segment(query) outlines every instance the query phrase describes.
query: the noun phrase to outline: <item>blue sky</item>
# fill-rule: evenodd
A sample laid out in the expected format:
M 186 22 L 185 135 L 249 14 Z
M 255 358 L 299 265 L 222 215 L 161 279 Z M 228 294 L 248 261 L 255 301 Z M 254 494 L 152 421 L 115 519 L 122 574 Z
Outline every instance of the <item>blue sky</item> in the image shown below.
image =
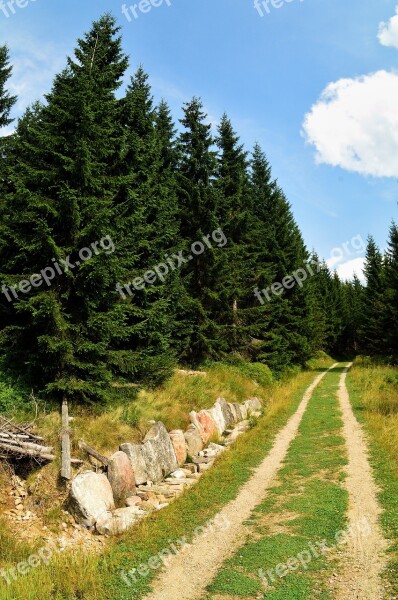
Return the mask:
M 171 106 L 176 119 L 181 117 L 181 104 L 195 95 L 201 96 L 211 121 L 215 124 L 226 110 L 248 150 L 257 140 L 268 155 L 275 175 L 286 193 L 309 248 L 328 259 L 332 250 L 346 244 L 338 266 L 343 275 L 349 275 L 353 267 L 361 264 L 358 244 L 349 243 L 355 236 L 373 234 L 380 246 L 384 247 L 391 219 L 397 219 L 398 170 L 398 29 L 397 0 L 274 0 L 256 10 L 253 0 L 169 0 L 145 13 L 136 9 L 137 19 L 128 11 L 130 22 L 122 12 L 122 2 L 116 0 L 27 0 L 24 8 L 15 7 L 15 15 L 3 0 L 8 19 L 0 9 L 1 41 L 9 44 L 15 69 L 12 85 L 20 98 L 16 114 L 22 112 L 26 105 L 50 89 L 53 75 L 64 66 L 66 55 L 72 52 L 76 40 L 102 12 L 112 11 L 123 27 L 124 46 L 131 59 L 131 73 L 141 62 L 150 75 L 155 99 L 165 98 Z M 125 6 L 139 5 L 138 1 L 130 0 Z

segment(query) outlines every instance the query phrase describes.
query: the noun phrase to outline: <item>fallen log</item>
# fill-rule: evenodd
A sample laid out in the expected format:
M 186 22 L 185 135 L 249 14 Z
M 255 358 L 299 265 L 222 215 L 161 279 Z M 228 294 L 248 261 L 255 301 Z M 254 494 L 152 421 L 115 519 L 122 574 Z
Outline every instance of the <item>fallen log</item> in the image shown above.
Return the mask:
M 0 438 L 9 439 L 22 440 L 26 440 L 33 439 L 27 433 L 26 435 L 20 434 L 16 434 L 10 433 L 0 432 Z M 40 438 L 41 441 L 44 441 L 44 438 Z
M 80 440 L 78 444 L 79 448 L 84 451 L 88 454 L 93 457 L 100 462 L 105 466 L 109 467 L 109 460 L 104 456 L 99 453 L 84 442 L 84 441 Z
M 43 441 L 42 438 L 31 433 L 28 430 L 33 427 L 33 424 L 28 424 L 24 426 L 18 425 L 12 421 L 1 415 L 0 416 L 0 432 L 8 434 L 17 432 L 20 434 L 30 436 L 28 437 L 37 441 Z
M 12 445 L 0 442 L 0 450 L 4 451 L 5 450 L 9 453 L 18 456 L 28 456 L 39 459 L 51 461 L 55 460 L 56 456 L 53 454 L 48 453 L 48 448 L 43 447 L 39 447 L 40 451 L 30 448 Z
M 49 446 L 48 447 L 29 442 L 18 441 L 12 440 L 8 440 L 6 441 L 0 440 L 0 448 L 7 447 L 12 447 L 18 449 L 26 449 L 35 451 L 41 453 L 49 454 L 53 453 L 54 448 Z

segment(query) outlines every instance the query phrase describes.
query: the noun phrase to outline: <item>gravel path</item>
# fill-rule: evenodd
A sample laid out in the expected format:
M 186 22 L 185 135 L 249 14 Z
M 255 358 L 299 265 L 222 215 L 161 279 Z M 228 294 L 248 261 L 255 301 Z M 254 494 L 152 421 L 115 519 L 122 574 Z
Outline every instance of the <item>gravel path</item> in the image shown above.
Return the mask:
M 385 552 L 387 544 L 382 534 L 379 522 L 379 518 L 382 511 L 377 499 L 377 488 L 372 473 L 368 458 L 368 450 L 364 433 L 353 412 L 350 402 L 346 382 L 347 374 L 351 365 L 349 365 L 342 374 L 339 391 L 339 397 L 344 423 L 344 432 L 348 453 L 347 479 L 346 484 L 349 494 L 349 523 L 356 535 L 350 538 L 343 555 L 342 560 L 343 568 L 337 579 L 337 591 L 336 600 L 380 600 L 385 597 L 385 592 L 380 575 L 386 564 Z M 366 519 L 368 527 L 364 528 L 364 536 L 356 525 Z
M 154 589 L 144 600 L 191 600 L 200 599 L 224 562 L 242 543 L 246 530 L 243 524 L 250 516 L 254 508 L 263 501 L 267 491 L 278 471 L 282 465 L 290 445 L 296 435 L 309 401 L 315 389 L 327 372 L 318 376 L 307 390 L 295 414 L 291 417 L 286 425 L 277 435 L 272 449 L 250 479 L 241 489 L 237 497 L 227 505 L 220 513 L 220 518 L 230 526 L 222 531 L 216 529 L 209 533 L 198 536 L 193 543 L 182 553 L 172 558 L 168 566 L 154 582 Z

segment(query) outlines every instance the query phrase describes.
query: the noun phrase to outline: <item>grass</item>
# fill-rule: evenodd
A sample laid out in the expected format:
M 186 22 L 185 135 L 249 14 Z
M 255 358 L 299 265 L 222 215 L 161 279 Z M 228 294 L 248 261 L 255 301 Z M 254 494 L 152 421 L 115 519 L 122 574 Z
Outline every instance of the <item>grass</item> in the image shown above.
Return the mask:
M 166 509 L 141 522 L 122 537 L 113 541 L 101 557 L 87 556 L 83 559 L 76 553 L 59 554 L 48 566 L 39 566 L 10 586 L 4 586 L 0 593 L 1 600 L 74 600 L 81 598 L 88 600 L 103 600 L 107 599 L 130 600 L 138 599 L 149 590 L 154 571 L 147 578 L 140 578 L 135 586 L 130 585 L 121 578 L 121 570 L 129 571 L 170 545 L 170 541 L 180 539 L 184 536 L 189 540 L 197 526 L 202 525 L 215 516 L 222 506 L 235 497 L 241 486 L 251 477 L 252 469 L 258 465 L 272 446 L 275 434 L 297 407 L 304 390 L 314 378 L 314 372 L 303 372 L 291 381 L 273 385 L 272 396 L 268 388 L 264 417 L 260 419 L 258 425 L 237 441 L 233 449 L 222 455 L 213 469 L 205 474 L 198 484 Z M 192 383 L 193 378 L 185 376 L 179 385 L 186 390 L 194 388 L 202 390 L 199 395 L 209 407 L 210 391 L 215 379 L 225 383 L 211 392 L 211 405 L 217 396 L 223 395 L 228 399 L 244 399 L 251 395 L 260 396 L 261 387 L 253 381 L 239 378 L 228 384 L 228 367 L 222 366 L 207 378 L 207 383 Z M 0 563 L 1 567 L 16 566 L 12 556 Z M 317 368 L 329 367 L 332 361 L 324 357 L 318 364 Z M 192 402 L 197 408 L 201 407 L 185 396 L 185 406 Z M 159 406 L 165 406 L 164 401 L 159 401 Z
M 355 361 L 353 367 L 348 376 L 347 382 L 354 411 L 358 419 L 365 427 L 370 445 L 370 458 L 375 478 L 380 490 L 379 495 L 379 501 L 384 510 L 381 520 L 381 524 L 386 537 L 391 543 L 389 551 L 389 561 L 385 576 L 390 587 L 392 598 L 398 594 L 398 458 L 397 454 L 398 438 L 398 368 L 372 364 L 369 360 L 360 358 Z
M 73 416 L 74 452 L 78 455 L 77 441 L 82 438 L 88 443 L 104 454 L 116 451 L 121 443 L 128 441 L 140 443 L 149 428 L 151 420 L 161 420 L 168 429 L 185 428 L 189 423 L 189 411 L 212 407 L 217 397 L 223 397 L 229 402 L 241 402 L 253 396 L 258 397 L 266 403 L 269 399 L 272 387 L 269 381 L 265 386 L 252 377 L 248 377 L 244 369 L 233 365 L 213 364 L 208 366 L 206 375 L 186 375 L 177 371 L 165 384 L 153 390 L 131 388 L 126 391 L 122 388 L 115 391 L 115 402 L 113 406 L 108 406 L 101 414 L 87 408 L 72 408 L 70 412 Z M 48 414 L 42 414 L 37 421 L 38 431 L 51 442 L 56 443 L 61 425 L 59 412 L 53 411 Z M 253 370 L 253 375 L 263 380 L 262 374 Z
M 71 407 L 72 423 L 72 455 L 87 460 L 87 455 L 78 449 L 78 441 L 82 439 L 101 453 L 108 456 L 117 450 L 122 442 L 140 443 L 150 427 L 150 420 L 161 420 L 169 430 L 181 427 L 185 429 L 189 422 L 189 412 L 195 409 L 210 408 L 218 397 L 224 397 L 231 402 L 241 402 L 253 396 L 259 397 L 265 405 L 269 401 L 272 389 L 270 376 L 265 365 L 250 365 L 242 363 L 238 365 L 210 364 L 206 366 L 206 375 L 186 375 L 177 371 L 165 384 L 153 390 L 137 390 L 137 388 L 115 388 L 115 405 L 106 407 L 102 412 L 86 407 Z M 28 478 L 30 488 L 40 500 L 36 504 L 29 507 L 42 517 L 47 524 L 52 524 L 54 503 L 60 508 L 67 496 L 59 485 L 58 476 L 61 462 L 57 460 L 41 469 L 33 469 Z M 59 436 L 61 428 L 61 421 L 59 411 L 50 408 L 50 412 L 42 411 L 36 420 L 37 433 L 44 437 L 49 445 L 59 448 Z M 18 407 L 23 406 L 20 392 L 7 387 L 7 398 L 19 397 Z M 22 420 L 30 421 L 35 416 L 27 410 L 22 414 L 19 410 L 18 414 Z M 91 468 L 90 463 L 86 462 L 86 467 Z M 2 389 L 0 380 L 0 398 Z
M 137 410 L 142 420 L 146 421 L 150 419 L 162 420 L 169 429 L 178 428 L 185 428 L 189 423 L 189 411 L 210 408 L 218 397 L 223 397 L 229 402 L 241 403 L 251 397 L 258 397 L 267 403 L 273 383 L 271 379 L 266 377 L 261 369 L 247 363 L 238 366 L 215 363 L 206 366 L 206 375 L 187 376 L 177 372 L 172 379 L 165 383 L 162 387 L 152 391 L 144 390 L 139 393 L 137 401 Z M 266 368 L 263 364 L 257 366 Z
M 329 373 L 315 391 L 301 424 L 298 435 L 291 445 L 283 468 L 279 472 L 277 480 L 264 501 L 253 513 L 251 520 L 247 524 L 246 543 L 227 561 L 209 588 L 209 600 L 216 594 L 224 594 L 231 598 L 243 596 L 252 597 L 265 591 L 260 575 L 267 581 L 266 599 L 307 600 L 317 598 L 331 598 L 326 583 L 333 566 L 329 555 L 316 557 L 313 553 L 310 561 L 305 553 L 311 549 L 309 545 L 325 540 L 330 548 L 336 545 L 336 533 L 345 528 L 348 496 L 343 484 L 344 479 L 343 468 L 347 461 L 343 438 L 340 433 L 342 424 L 336 393 L 341 370 L 337 369 Z M 279 566 L 299 555 L 303 560 L 292 572 Z M 284 576 L 280 577 L 276 572 L 278 568 Z

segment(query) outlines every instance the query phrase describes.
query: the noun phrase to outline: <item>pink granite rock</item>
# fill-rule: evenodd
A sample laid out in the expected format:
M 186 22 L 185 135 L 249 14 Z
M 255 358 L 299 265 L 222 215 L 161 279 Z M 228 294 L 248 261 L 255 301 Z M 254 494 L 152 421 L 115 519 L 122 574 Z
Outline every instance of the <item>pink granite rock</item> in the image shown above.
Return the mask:
M 109 458 L 108 475 L 108 479 L 111 485 L 116 504 L 122 504 L 130 496 L 134 495 L 136 488 L 135 475 L 128 456 L 123 451 L 118 451 Z
M 177 461 L 179 466 L 181 466 L 186 462 L 187 456 L 187 450 L 186 441 L 184 436 L 184 432 L 181 430 L 174 430 L 168 433 L 176 455 Z
M 198 413 L 193 411 L 190 413 L 191 421 L 199 431 L 203 441 L 205 445 L 217 431 L 217 426 L 215 421 L 209 411 L 203 410 Z

